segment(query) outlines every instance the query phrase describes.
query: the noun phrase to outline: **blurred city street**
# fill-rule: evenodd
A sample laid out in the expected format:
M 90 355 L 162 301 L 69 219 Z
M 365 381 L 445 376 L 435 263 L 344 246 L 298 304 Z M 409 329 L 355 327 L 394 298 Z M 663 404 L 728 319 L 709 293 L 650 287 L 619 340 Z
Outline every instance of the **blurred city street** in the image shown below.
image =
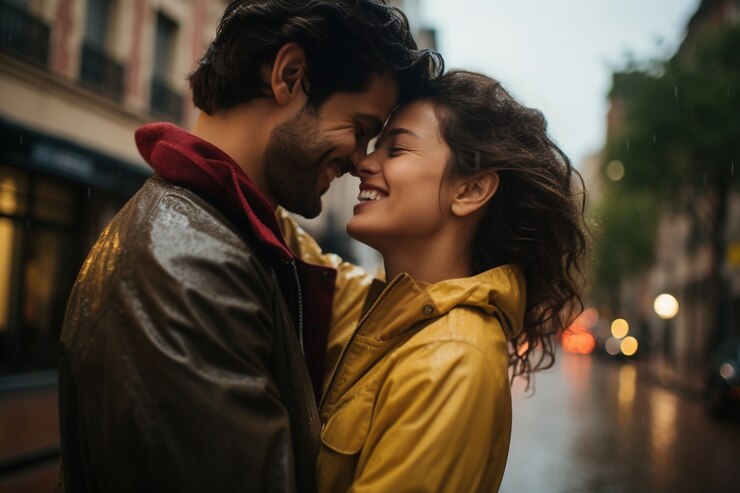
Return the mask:
M 597 357 L 560 353 L 555 368 L 536 374 L 534 396 L 525 397 L 521 383 L 514 386 L 514 423 L 510 453 L 501 492 L 591 493 L 737 492 L 740 476 L 740 426 L 739 420 L 717 421 L 709 417 L 699 396 L 669 389 L 654 382 L 638 361 L 621 362 Z
M 552 369 L 534 374 L 534 393 L 518 380 L 513 389 L 513 431 L 502 493 L 740 493 L 740 173 L 734 173 L 740 161 L 740 0 L 566 1 L 385 0 L 403 11 L 419 48 L 439 50 L 447 67 L 471 70 L 495 77 L 522 105 L 538 110 L 546 118 L 549 138 L 559 146 L 581 176 L 571 196 L 581 205 L 590 236 L 582 314 L 555 336 L 556 362 Z M 230 0 L 0 0 L 0 493 L 51 492 L 59 468 L 58 347 L 69 294 L 86 257 L 105 226 L 154 172 L 135 145 L 134 133 L 145 124 L 164 121 L 191 130 L 200 117 L 187 74 L 200 65 L 217 65 L 210 55 L 216 28 Z M 323 213 L 312 219 L 296 218 L 324 249 L 373 273 L 383 269 L 381 254 L 345 234 L 358 200 L 359 177 L 346 174 L 323 197 Z M 296 321 L 315 308 L 301 296 L 302 279 L 297 282 Z M 271 136 L 271 126 L 257 133 Z

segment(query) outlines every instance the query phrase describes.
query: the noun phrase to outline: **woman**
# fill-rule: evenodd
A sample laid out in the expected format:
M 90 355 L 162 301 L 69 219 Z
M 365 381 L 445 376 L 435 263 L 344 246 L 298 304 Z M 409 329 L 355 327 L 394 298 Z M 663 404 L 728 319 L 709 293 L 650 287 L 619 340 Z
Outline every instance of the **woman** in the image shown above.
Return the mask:
M 552 335 L 567 324 L 581 307 L 578 277 L 586 246 L 582 209 L 582 190 L 575 187 L 578 175 L 567 158 L 546 134 L 546 123 L 539 112 L 519 105 L 495 80 L 469 72 L 449 72 L 393 114 L 372 152 L 359 164 L 360 200 L 346 229 L 351 236 L 377 249 L 383 256 L 388 283 L 372 286 L 362 317 L 345 343 L 327 379 L 319 410 L 323 424 L 318 469 L 319 491 L 497 491 L 502 478 L 508 451 L 511 423 L 510 375 L 529 378 L 531 372 L 553 364 Z M 334 334 L 347 334 L 347 326 L 333 328 Z

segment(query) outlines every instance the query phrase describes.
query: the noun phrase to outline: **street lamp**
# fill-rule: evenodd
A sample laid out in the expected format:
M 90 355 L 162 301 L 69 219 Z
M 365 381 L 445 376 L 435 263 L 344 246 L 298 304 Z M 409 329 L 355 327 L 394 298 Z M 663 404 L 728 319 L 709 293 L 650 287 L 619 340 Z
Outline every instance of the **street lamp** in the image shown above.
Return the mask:
M 654 304 L 654 309 L 657 315 L 661 318 L 667 320 L 674 318 L 677 314 L 679 310 L 679 303 L 675 297 L 667 293 L 663 293 L 656 297 Z
M 672 341 L 673 337 L 670 325 L 671 319 L 675 317 L 679 310 L 679 303 L 675 297 L 666 293 L 664 293 L 657 296 L 654 302 L 654 309 L 657 315 L 665 321 L 663 329 L 662 340 L 663 352 L 668 358 L 672 366 L 675 364 Z

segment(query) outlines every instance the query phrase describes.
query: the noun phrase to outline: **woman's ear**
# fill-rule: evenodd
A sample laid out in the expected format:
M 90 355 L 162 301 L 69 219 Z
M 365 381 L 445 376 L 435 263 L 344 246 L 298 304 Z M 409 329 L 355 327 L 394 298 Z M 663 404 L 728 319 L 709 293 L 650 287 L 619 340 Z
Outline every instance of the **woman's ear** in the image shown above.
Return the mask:
M 305 74 L 305 53 L 302 47 L 296 43 L 290 43 L 283 45 L 277 53 L 271 67 L 267 65 L 263 67 L 263 77 L 269 80 L 269 85 L 273 96 L 276 102 L 281 105 L 287 105 L 296 98 L 305 96 L 302 85 L 302 80 Z
M 451 210 L 454 215 L 460 217 L 465 217 L 483 209 L 496 192 L 499 184 L 499 175 L 495 172 L 484 172 L 462 180 L 456 187 L 454 196 L 451 205 Z

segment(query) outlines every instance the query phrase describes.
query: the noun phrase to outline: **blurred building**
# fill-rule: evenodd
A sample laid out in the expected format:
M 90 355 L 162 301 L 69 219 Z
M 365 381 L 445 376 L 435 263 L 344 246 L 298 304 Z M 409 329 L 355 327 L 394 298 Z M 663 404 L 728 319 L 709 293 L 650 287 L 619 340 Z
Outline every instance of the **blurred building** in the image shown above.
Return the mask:
M 622 282 L 618 303 L 621 313 L 644 330 L 646 349 L 651 349 L 654 369 L 658 372 L 658 377 L 700 392 L 705 384 L 707 366 L 712 352 L 719 342 L 730 337 L 740 337 L 740 194 L 730 189 L 724 233 L 727 250 L 725 258 L 715 258 L 710 242 L 706 240 L 711 224 L 702 224 L 685 212 L 666 209 L 661 211 L 658 222 L 656 260 L 651 269 Z M 701 33 L 728 24 L 737 24 L 740 19 L 740 0 L 702 0 L 697 10 L 688 23 L 684 40 L 679 48 L 676 56 L 690 56 L 696 40 Z M 660 293 L 669 293 L 679 300 L 679 313 L 671 320 L 660 320 L 654 309 L 654 300 Z M 608 118 L 608 132 L 616 132 L 623 121 L 622 110 L 619 100 L 613 99 Z M 694 200 L 697 210 L 711 211 L 717 198 L 706 194 L 697 194 Z M 711 272 L 715 261 L 721 265 L 721 288 L 719 293 L 713 293 L 710 284 Z
M 168 120 L 188 127 L 196 115 L 192 107 L 185 77 L 214 35 L 217 23 L 228 1 L 219 0 L 0 0 L 0 231 L 0 490 L 34 490 L 33 481 L 45 481 L 44 491 L 50 490 L 49 476 L 55 473 L 58 447 L 55 387 L 57 341 L 68 294 L 84 257 L 103 227 L 152 171 L 139 157 L 133 137 L 136 128 L 150 121 Z

